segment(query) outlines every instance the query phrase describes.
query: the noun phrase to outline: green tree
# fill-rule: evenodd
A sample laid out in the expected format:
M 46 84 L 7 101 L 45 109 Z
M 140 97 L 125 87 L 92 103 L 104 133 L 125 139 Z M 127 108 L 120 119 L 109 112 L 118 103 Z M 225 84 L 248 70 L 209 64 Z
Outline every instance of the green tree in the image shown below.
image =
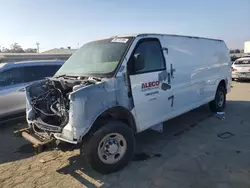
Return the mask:
M 30 48 L 24 49 L 17 43 L 13 43 L 15 44 L 11 44 L 10 47 L 11 48 L 0 47 L 0 52 L 7 53 L 37 53 L 37 49 L 35 48 Z
M 21 46 L 22 45 L 17 44 L 19 43 L 13 43 L 15 44 L 11 44 L 10 47 L 10 52 L 13 53 L 24 53 L 25 52 Z
M 24 50 L 26 51 L 24 52 L 29 53 L 37 53 L 37 49 L 33 48 L 29 48 Z

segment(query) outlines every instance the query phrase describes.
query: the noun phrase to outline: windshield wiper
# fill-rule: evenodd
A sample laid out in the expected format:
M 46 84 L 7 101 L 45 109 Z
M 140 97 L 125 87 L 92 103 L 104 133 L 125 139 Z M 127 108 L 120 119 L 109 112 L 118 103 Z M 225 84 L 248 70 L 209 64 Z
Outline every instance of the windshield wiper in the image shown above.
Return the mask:
M 102 81 L 102 79 L 97 77 L 91 77 L 95 80 L 98 81 Z
M 62 78 L 60 77 L 72 79 L 73 77 L 73 79 L 77 79 L 78 77 L 79 76 L 74 76 L 64 74 L 60 75 L 54 77 L 56 78 Z
M 56 78 L 65 77 L 67 75 L 65 74 L 61 74 L 63 75 L 53 76 Z

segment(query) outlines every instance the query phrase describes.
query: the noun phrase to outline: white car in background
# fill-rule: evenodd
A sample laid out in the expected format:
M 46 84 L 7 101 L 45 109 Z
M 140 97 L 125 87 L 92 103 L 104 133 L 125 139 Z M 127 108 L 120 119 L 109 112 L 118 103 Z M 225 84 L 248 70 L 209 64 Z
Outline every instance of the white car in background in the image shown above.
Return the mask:
M 232 77 L 233 81 L 235 79 L 241 80 L 246 79 L 250 79 L 250 57 L 242 57 L 244 58 L 240 58 L 235 61 L 232 65 Z
M 22 116 L 25 112 L 26 106 L 26 102 L 25 87 L 35 81 L 44 79 L 45 77 L 49 77 L 53 76 L 62 65 L 65 61 L 57 60 L 42 60 L 40 61 L 28 61 L 5 63 L 1 63 L 0 66 L 0 122 L 12 119 L 16 117 Z

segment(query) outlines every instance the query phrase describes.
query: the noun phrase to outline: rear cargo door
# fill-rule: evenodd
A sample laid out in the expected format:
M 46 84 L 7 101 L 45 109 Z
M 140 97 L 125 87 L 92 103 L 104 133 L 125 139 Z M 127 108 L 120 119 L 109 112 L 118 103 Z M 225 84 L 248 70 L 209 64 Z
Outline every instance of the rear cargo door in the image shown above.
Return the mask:
M 164 56 L 160 41 L 155 38 L 148 38 L 146 39 L 141 39 L 137 44 L 131 56 L 129 61 L 128 66 L 130 77 L 130 82 L 135 108 L 136 120 L 138 127 L 139 131 L 145 130 L 151 126 L 159 123 L 165 120 L 167 115 L 172 112 L 172 97 L 171 85 L 167 83 L 166 65 Z

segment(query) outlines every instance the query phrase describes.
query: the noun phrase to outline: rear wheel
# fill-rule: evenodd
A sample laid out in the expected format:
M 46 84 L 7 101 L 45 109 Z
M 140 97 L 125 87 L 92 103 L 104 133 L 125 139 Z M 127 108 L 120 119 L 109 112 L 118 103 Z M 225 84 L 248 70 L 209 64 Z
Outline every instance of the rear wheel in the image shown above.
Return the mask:
M 92 168 L 98 172 L 105 174 L 115 172 L 121 169 L 126 166 L 133 156 L 135 144 L 134 132 L 129 126 L 124 123 L 120 121 L 111 120 L 95 132 L 86 144 L 83 149 L 85 154 L 85 157 Z
M 220 112 L 224 111 L 226 104 L 226 88 L 221 84 L 220 84 L 217 89 L 215 97 L 215 99 L 209 103 L 210 110 L 213 112 Z

